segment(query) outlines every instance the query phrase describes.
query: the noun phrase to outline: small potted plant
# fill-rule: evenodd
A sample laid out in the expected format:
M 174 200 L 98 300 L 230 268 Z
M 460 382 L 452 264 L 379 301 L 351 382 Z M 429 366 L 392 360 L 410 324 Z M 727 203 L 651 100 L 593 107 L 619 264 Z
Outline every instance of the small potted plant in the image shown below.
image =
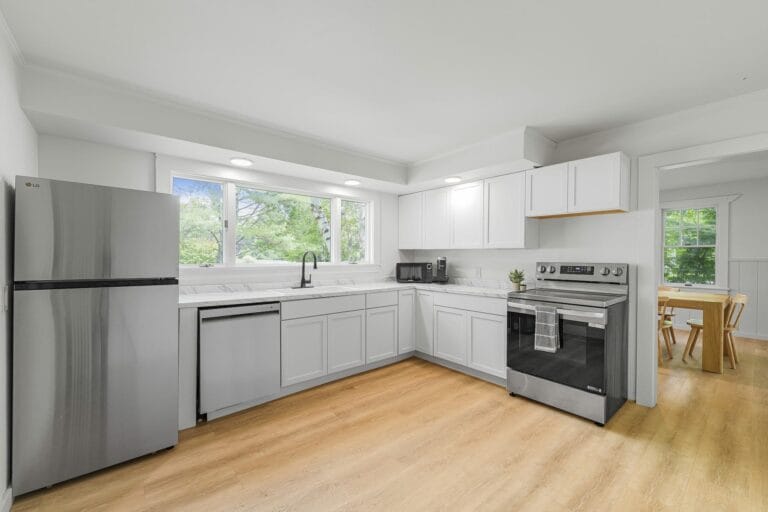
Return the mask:
M 523 284 L 525 277 L 523 270 L 515 269 L 509 273 L 509 279 L 512 284 L 512 290 L 518 292 L 522 290 L 525 285 Z

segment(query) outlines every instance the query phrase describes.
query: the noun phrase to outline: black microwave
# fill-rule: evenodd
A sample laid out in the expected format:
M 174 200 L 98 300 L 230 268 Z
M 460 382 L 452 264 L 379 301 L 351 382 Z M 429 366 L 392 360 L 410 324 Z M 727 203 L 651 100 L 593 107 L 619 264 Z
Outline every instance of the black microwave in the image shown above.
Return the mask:
M 433 263 L 411 263 L 405 262 L 396 264 L 396 280 L 403 283 L 422 282 L 431 283 L 433 278 Z

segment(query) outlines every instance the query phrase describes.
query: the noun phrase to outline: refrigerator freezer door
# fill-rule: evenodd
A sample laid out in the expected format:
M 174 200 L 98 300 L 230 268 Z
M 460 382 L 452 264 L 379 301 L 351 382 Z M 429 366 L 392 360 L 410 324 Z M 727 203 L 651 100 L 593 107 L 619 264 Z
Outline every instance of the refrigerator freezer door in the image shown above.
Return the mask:
M 179 206 L 177 198 L 171 195 L 19 176 L 16 180 L 15 251 L 14 281 L 42 281 L 118 279 L 178 277 Z
M 15 496 L 175 445 L 178 438 L 178 346 L 177 285 L 16 291 L 14 301 L 15 332 L 13 352 L 12 485 Z

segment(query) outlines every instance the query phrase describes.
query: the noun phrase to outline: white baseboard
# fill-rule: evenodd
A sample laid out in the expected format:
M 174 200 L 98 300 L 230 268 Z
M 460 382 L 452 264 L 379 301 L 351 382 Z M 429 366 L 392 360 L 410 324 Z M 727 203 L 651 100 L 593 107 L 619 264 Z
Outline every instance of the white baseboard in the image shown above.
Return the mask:
M 0 512 L 10 512 L 12 506 L 13 500 L 13 496 L 11 487 L 7 487 L 4 492 L 2 496 L 2 500 L 0 503 Z

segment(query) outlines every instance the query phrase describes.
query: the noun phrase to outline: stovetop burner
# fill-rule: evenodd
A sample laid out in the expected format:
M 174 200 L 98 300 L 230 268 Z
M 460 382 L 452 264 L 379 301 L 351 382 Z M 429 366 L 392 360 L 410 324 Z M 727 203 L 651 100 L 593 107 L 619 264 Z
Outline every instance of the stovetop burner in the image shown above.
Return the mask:
M 604 308 L 609 306 L 627 300 L 626 294 L 612 294 L 600 292 L 581 291 L 566 289 L 548 288 L 546 289 L 535 289 L 524 292 L 511 292 L 509 295 L 509 300 L 528 300 L 553 303 L 600 307 Z

